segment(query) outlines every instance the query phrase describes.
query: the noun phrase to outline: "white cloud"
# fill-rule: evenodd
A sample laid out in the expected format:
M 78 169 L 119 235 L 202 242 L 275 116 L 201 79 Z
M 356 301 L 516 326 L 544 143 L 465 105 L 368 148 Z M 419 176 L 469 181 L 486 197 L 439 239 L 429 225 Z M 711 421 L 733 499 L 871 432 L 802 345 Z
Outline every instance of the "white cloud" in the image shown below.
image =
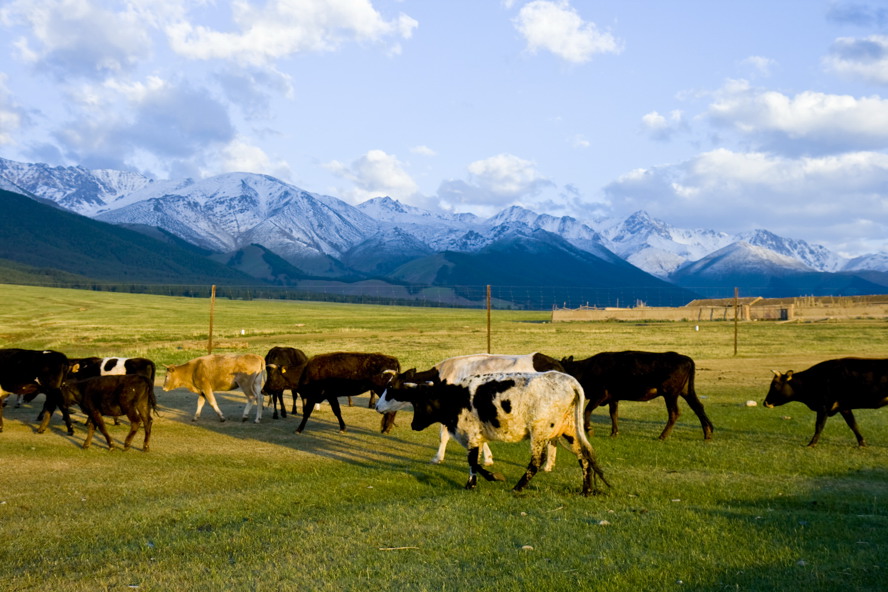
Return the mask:
M 206 176 L 227 172 L 246 172 L 271 175 L 284 180 L 291 178 L 291 170 L 288 164 L 281 160 L 273 160 L 261 148 L 250 143 L 245 138 L 237 137 L 220 149 L 222 170 L 210 170 L 206 172 Z
M 411 148 L 411 152 L 422 156 L 427 156 L 431 157 L 436 155 L 436 152 L 431 148 L 427 146 L 423 145 L 419 145 Z
M 720 91 L 709 107 L 707 115 L 714 123 L 727 126 L 762 143 L 766 147 L 795 152 L 824 153 L 852 150 L 882 148 L 888 145 L 888 100 L 877 96 L 857 98 L 850 96 L 807 91 L 789 97 L 779 92 L 753 88 L 743 81 L 731 81 Z
M 369 0 L 272 0 L 258 7 L 246 2 L 233 3 L 233 19 L 238 32 L 217 31 L 205 26 L 195 26 L 183 19 L 166 28 L 172 48 L 179 54 L 195 59 L 228 59 L 261 66 L 272 60 L 303 52 L 326 52 L 335 50 L 347 41 L 380 42 L 389 38 L 409 39 L 418 22 L 403 13 L 390 21 L 383 18 Z M 394 54 L 400 49 L 395 45 Z
M 325 167 L 336 175 L 353 183 L 354 187 L 344 190 L 343 193 L 357 203 L 374 197 L 387 196 L 401 200 L 408 199 L 418 193 L 418 186 L 406 171 L 403 165 L 396 157 L 381 150 L 375 149 L 368 152 L 348 165 L 337 161 L 328 162 Z
M 6 87 L 6 74 L 0 72 L 0 145 L 10 144 L 14 143 L 14 134 L 22 127 L 25 120 L 25 115 L 21 107 L 14 103 Z
M 502 154 L 474 162 L 468 166 L 471 181 L 479 187 L 493 195 L 507 200 L 525 195 L 537 193 L 542 186 L 551 185 L 550 181 L 541 177 L 533 162 L 525 160 L 510 154 Z
M 726 231 L 748 230 L 754 228 L 767 228 L 784 236 L 835 244 L 846 243 L 848 239 L 836 225 L 837 221 L 868 220 L 888 230 L 888 200 L 885 196 L 885 188 L 888 184 L 888 155 L 876 152 L 855 152 L 834 156 L 790 158 L 759 152 L 740 152 L 718 149 L 700 155 L 684 163 L 634 170 L 604 188 L 608 197 L 630 209 L 643 209 L 678 226 L 715 228 Z M 817 236 L 809 236 L 814 228 Z
M 828 56 L 824 58 L 823 62 L 826 69 L 839 74 L 857 77 L 880 84 L 888 84 L 888 37 L 879 35 L 873 35 L 862 39 L 852 38 L 840 38 L 835 41 Z
M 595 54 L 606 53 L 619 53 L 622 48 L 618 40 L 609 33 L 600 31 L 594 23 L 584 21 L 567 0 L 535 0 L 523 6 L 514 21 L 515 27 L 525 38 L 528 50 L 533 53 L 542 50 L 546 50 L 565 60 L 575 63 L 588 62 Z
M 776 65 L 776 61 L 770 58 L 759 56 L 750 56 L 741 61 L 742 65 L 752 69 L 755 74 L 766 77 L 770 76 L 772 68 Z
M 63 79 L 75 76 L 97 79 L 131 70 L 138 62 L 149 54 L 152 46 L 149 34 L 135 12 L 128 9 L 115 12 L 89 0 L 14 0 L 0 9 L 0 23 L 23 25 L 28 33 L 15 41 L 20 58 Z
M 668 118 L 656 111 L 650 112 L 642 117 L 642 125 L 652 139 L 665 141 L 670 139 L 677 132 L 687 127 L 682 111 L 678 110 L 674 110 L 669 113 Z

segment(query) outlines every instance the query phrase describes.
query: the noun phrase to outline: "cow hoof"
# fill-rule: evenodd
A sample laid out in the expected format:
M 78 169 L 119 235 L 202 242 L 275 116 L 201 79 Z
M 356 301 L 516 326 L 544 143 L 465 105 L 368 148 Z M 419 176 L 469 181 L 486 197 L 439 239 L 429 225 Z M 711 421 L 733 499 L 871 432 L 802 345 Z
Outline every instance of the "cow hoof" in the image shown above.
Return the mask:
M 248 417 L 242 417 L 242 423 L 248 421 Z
M 67 431 L 68 435 L 73 436 L 74 434 L 74 430 L 72 429 L 70 429 Z M 41 431 L 40 433 L 42 433 Z
M 442 463 L 444 459 L 440 458 L 438 458 L 437 456 L 432 459 L 431 458 L 430 464 L 440 464 Z
M 499 473 L 492 473 L 492 480 L 497 481 L 505 481 L 506 479 L 504 475 Z

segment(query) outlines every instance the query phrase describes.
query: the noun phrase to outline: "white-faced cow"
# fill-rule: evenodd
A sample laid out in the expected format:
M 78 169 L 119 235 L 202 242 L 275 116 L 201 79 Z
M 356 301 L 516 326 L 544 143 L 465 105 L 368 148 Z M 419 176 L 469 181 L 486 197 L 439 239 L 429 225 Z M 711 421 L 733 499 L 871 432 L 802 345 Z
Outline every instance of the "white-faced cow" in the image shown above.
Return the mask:
M 816 413 L 815 432 L 808 445 L 812 447 L 817 444 L 828 417 L 840 413 L 855 436 L 860 447 L 867 446 L 853 415 L 852 409 L 876 409 L 888 404 L 888 359 L 841 358 L 821 362 L 804 371 L 780 373 L 776 371 L 763 405 L 769 409 L 793 401 L 801 402 Z
M 378 353 L 337 352 L 317 355 L 311 358 L 303 371 L 299 387 L 299 391 L 306 401 L 303 406 L 303 418 L 295 433 L 302 433 L 315 405 L 325 400 L 328 401 L 339 423 L 340 432 L 346 432 L 346 427 L 342 417 L 338 397 L 345 396 L 356 396 L 370 390 L 371 406 L 375 395 L 380 396 L 394 376 L 400 372 L 400 365 L 396 357 Z M 386 432 L 386 421 L 393 421 L 393 415 L 383 417 L 383 432 Z
M 682 396 L 701 421 L 705 441 L 712 438 L 713 427 L 695 390 L 695 363 L 690 357 L 673 352 L 660 353 L 636 351 L 600 353 L 584 360 L 574 361 L 573 356 L 560 360 L 565 372 L 575 377 L 583 387 L 588 401 L 584 416 L 585 430 L 590 430 L 590 417 L 593 409 L 605 404 L 609 405 L 613 436 L 618 435 L 618 402 L 622 400 L 645 402 L 660 396 L 664 398 L 668 414 L 668 421 L 658 439 L 664 439 L 669 436 L 680 414 L 678 399 Z
M 198 419 L 205 402 L 209 402 L 221 421 L 226 420 L 215 399 L 214 390 L 229 391 L 240 387 L 247 399 L 242 418 L 246 422 L 252 403 L 257 405 L 255 423 L 261 422 L 263 403 L 262 387 L 266 378 L 265 360 L 260 356 L 255 354 L 211 354 L 193 359 L 183 364 L 167 366 L 167 372 L 163 386 L 164 392 L 182 387 L 199 394 L 196 411 L 192 421 Z
M 428 371 L 417 373 L 409 378 L 409 382 L 428 381 L 435 383 L 444 383 L 457 384 L 473 376 L 498 372 L 542 372 L 552 370 L 562 371 L 562 366 L 557 360 L 540 353 L 517 355 L 479 353 L 448 358 L 438 363 Z M 437 464 L 444 462 L 447 443 L 450 437 L 447 427 L 442 424 L 440 428 L 440 441 L 438 449 L 431 462 Z M 494 461 L 489 447 L 485 442 L 481 452 L 485 465 L 491 465 Z M 548 472 L 554 464 L 554 456 L 549 456 L 543 469 Z
M 411 404 L 414 410 L 412 429 L 421 430 L 437 422 L 444 424 L 455 439 L 468 449 L 469 477 L 465 488 L 471 489 L 476 486 L 478 473 L 488 480 L 505 480 L 502 475 L 490 472 L 479 463 L 480 446 L 489 440 L 515 442 L 530 438 L 531 460 L 525 472 L 513 489 L 521 492 L 541 466 L 550 445 L 560 438 L 577 457 L 583 472 L 582 494 L 587 495 L 597 491 L 597 476 L 607 483 L 582 428 L 584 400 L 583 389 L 575 379 L 561 372 L 551 371 L 542 373 L 499 373 L 474 376 L 458 384 L 425 384 L 402 382 L 397 378 L 375 405 L 378 412 L 393 412 Z
M 130 421 L 130 430 L 124 441 L 124 450 L 128 450 L 140 425 L 144 425 L 144 438 L 143 451 L 148 452 L 153 420 L 152 411 L 156 412 L 156 401 L 153 382 L 143 375 L 112 375 L 98 376 L 81 380 L 67 380 L 62 383 L 61 390 L 67 404 L 77 403 L 87 416 L 87 435 L 82 447 L 89 448 L 96 428 L 105 436 L 110 450 L 115 447 L 104 422 L 103 415 L 116 417 L 124 414 Z
M 64 354 L 50 350 L 44 351 L 9 348 L 0 350 L 0 433 L 3 429 L 3 403 L 8 395 L 17 394 L 32 396 L 42 392 L 47 396 L 38 419 L 40 423 L 37 432 L 44 433 L 55 408 L 60 408 L 69 434 L 73 435 L 74 431 L 71 421 L 68 407 L 65 403 L 61 393 L 60 388 L 68 370 L 69 362 Z
M 286 418 L 287 413 L 283 398 L 284 390 L 290 390 L 292 398 L 292 413 L 296 415 L 299 382 L 303 371 L 308 361 L 308 356 L 297 348 L 276 346 L 271 348 L 265 357 L 267 376 L 263 389 L 271 398 L 274 410 L 273 419 L 279 419 L 278 404 L 280 405 L 280 417 Z

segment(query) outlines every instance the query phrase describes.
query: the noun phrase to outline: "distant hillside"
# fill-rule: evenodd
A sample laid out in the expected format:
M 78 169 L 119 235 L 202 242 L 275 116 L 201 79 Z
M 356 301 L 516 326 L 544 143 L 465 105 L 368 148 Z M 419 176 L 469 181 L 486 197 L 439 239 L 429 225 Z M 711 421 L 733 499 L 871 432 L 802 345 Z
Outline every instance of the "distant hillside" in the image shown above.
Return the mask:
M 124 228 L 97 221 L 57 208 L 48 206 L 16 193 L 0 190 L 0 201 L 4 214 L 0 219 L 0 258 L 35 268 L 60 270 L 66 273 L 108 282 L 187 284 L 214 283 L 231 285 L 240 284 L 256 284 L 257 280 L 193 252 Z

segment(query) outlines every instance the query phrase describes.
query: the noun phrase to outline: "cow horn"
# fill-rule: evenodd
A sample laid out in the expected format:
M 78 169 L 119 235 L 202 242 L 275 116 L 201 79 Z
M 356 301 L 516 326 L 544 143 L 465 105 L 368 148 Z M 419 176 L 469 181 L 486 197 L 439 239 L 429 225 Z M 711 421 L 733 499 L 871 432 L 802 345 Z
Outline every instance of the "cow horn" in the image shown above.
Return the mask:
M 387 369 L 382 372 L 382 374 L 389 374 L 393 375 L 393 376 L 397 374 L 397 370 L 391 369 Z
M 781 373 L 780 372 L 776 370 L 772 370 L 772 371 L 776 377 L 780 377 L 781 375 Z

